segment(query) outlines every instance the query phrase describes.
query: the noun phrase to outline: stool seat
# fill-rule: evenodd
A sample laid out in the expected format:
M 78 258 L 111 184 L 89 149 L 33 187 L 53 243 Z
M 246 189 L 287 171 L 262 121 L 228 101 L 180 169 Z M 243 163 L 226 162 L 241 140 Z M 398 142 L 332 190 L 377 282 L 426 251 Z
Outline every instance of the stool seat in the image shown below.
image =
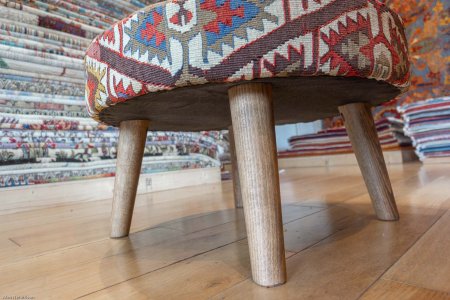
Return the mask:
M 270 83 L 272 87 L 275 124 L 309 121 L 338 114 L 338 107 L 348 103 L 363 102 L 376 105 L 393 98 L 409 87 L 409 67 L 407 46 L 401 19 L 378 0 L 186 0 L 161 2 L 137 12 L 116 24 L 95 39 L 87 50 L 85 61 L 86 67 L 86 96 L 88 111 L 94 119 L 116 127 L 124 120 L 151 120 L 149 130 L 201 130 L 224 129 L 232 124 L 227 91 L 233 85 L 249 81 Z

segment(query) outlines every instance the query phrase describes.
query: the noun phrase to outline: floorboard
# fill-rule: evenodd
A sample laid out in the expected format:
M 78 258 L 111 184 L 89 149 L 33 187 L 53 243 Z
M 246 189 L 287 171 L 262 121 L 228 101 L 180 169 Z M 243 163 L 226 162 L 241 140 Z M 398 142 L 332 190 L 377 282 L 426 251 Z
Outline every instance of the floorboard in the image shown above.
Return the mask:
M 358 167 L 353 166 L 288 169 L 280 174 L 288 277 L 287 285 L 271 289 L 258 287 L 251 281 L 243 209 L 233 209 L 232 182 L 139 195 L 130 238 L 115 240 L 108 239 L 111 199 L 82 203 L 73 203 L 4 215 L 0 219 L 0 296 L 28 296 L 40 299 L 334 299 L 449 299 L 450 274 L 450 165 L 423 165 L 415 164 L 391 165 L 389 171 L 401 216 L 400 222 L 381 222 L 376 219 Z
M 420 286 L 429 289 L 441 291 L 450 294 L 450 212 L 447 212 L 417 243 L 413 248 L 408 251 L 382 278 L 404 282 L 411 284 Z
M 361 300 L 377 300 L 381 299 L 388 300 L 396 300 L 400 299 L 407 300 L 446 300 L 450 299 L 450 294 L 418 287 L 398 282 L 387 280 L 380 280 L 364 294 Z

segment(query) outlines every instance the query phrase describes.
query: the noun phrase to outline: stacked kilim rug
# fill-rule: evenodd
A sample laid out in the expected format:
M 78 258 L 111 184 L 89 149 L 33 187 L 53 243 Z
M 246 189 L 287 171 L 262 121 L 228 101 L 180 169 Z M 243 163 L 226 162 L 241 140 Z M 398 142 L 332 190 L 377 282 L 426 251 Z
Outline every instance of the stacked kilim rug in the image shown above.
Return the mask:
M 446 113 L 448 109 L 447 98 L 439 98 L 450 95 L 449 83 L 450 79 L 450 24 L 449 20 L 450 12 L 450 1 L 446 0 L 379 0 L 401 15 L 405 26 L 411 61 L 411 87 L 407 93 L 387 104 L 376 109 L 374 115 L 383 148 L 402 147 L 411 143 L 403 134 L 401 128 L 402 121 L 395 111 L 398 106 L 406 118 L 405 125 L 406 133 L 411 136 L 417 149 L 417 153 L 422 160 L 428 157 L 445 156 L 450 156 L 447 130 L 450 126 L 450 119 Z M 292 137 L 290 141 L 292 147 L 291 151 L 280 153 L 281 156 L 292 155 L 313 155 L 342 153 L 351 151 L 345 132 L 342 119 L 338 118 L 324 119 L 324 130 L 314 135 L 299 137 Z M 433 107 L 438 103 L 442 109 Z M 435 98 L 434 100 L 422 101 L 429 98 Z
M 440 158 L 450 156 L 450 97 L 442 97 L 405 105 L 398 108 L 403 114 L 405 121 L 405 133 L 411 137 L 416 148 L 416 152 L 421 160 L 425 160 L 429 158 Z
M 118 131 L 114 128 L 99 124 L 88 117 L 85 107 L 84 98 L 85 93 L 83 60 L 86 49 L 92 39 L 116 22 L 135 11 L 152 3 L 148 0 L 100 0 L 96 1 L 68 0 L 30 0 L 18 1 L 0 0 L 0 187 L 6 187 L 110 176 L 114 175 Z M 148 135 L 142 171 L 146 173 L 213 166 L 217 165 L 217 141 L 223 137 L 221 133 L 150 132 Z
M 393 9 L 399 11 L 405 23 L 410 47 L 410 56 L 412 60 L 412 85 L 410 90 L 398 100 L 399 109 L 403 114 L 405 121 L 405 133 L 411 137 L 416 148 L 416 153 L 423 162 L 444 161 L 443 157 L 450 157 L 450 90 L 449 86 L 450 78 L 450 1 L 446 0 L 385 0 Z
M 313 134 L 294 136 L 289 139 L 290 149 L 279 153 L 279 157 L 303 156 L 328 155 L 350 153 L 352 152 L 352 147 L 348 136 L 345 127 L 339 125 L 339 127 L 323 130 Z M 376 126 L 381 145 L 384 150 L 397 150 L 403 147 L 407 147 L 411 145 L 411 140 L 403 134 L 403 122 L 401 118 L 395 117 L 384 117 L 376 122 Z

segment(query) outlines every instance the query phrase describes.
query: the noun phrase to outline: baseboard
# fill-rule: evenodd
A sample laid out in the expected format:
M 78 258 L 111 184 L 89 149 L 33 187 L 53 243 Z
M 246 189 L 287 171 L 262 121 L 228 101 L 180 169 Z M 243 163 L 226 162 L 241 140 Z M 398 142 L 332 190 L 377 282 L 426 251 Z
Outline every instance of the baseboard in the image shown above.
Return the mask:
M 303 156 L 283 158 L 279 158 L 279 168 L 282 169 L 292 168 L 311 167 L 338 166 L 357 165 L 357 161 L 354 153 L 350 153 L 346 154 L 323 155 L 315 156 Z M 401 150 L 395 150 L 383 151 L 384 157 L 387 164 L 400 164 L 408 162 L 417 161 L 418 159 L 413 149 L 405 149 Z
M 7 214 L 55 205 L 59 205 L 63 203 L 93 201 L 112 198 L 113 194 L 114 181 L 114 177 L 75 181 L 10 188 L 2 188 L 0 191 L 0 215 Z M 210 167 L 212 168 L 192 169 L 141 175 L 138 187 L 138 194 L 148 193 L 205 184 L 219 183 L 221 179 L 220 167 Z

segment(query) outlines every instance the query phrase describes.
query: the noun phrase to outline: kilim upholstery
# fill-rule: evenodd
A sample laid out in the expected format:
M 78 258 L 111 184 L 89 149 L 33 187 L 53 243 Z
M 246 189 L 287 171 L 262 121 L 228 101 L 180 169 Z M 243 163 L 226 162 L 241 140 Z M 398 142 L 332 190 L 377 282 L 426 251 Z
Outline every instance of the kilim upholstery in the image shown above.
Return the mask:
M 376 105 L 393 98 L 409 88 L 409 66 L 407 45 L 401 20 L 397 15 L 377 0 L 186 0 L 161 2 L 137 12 L 116 24 L 95 39 L 87 50 L 85 61 L 87 74 L 86 95 L 88 111 L 94 119 L 117 126 L 120 121 L 134 119 L 151 119 L 150 130 L 195 130 L 222 129 L 231 124 L 227 92 L 230 85 L 252 80 L 272 83 L 275 120 L 278 124 L 312 120 L 337 114 L 337 106 L 353 102 L 367 102 Z

